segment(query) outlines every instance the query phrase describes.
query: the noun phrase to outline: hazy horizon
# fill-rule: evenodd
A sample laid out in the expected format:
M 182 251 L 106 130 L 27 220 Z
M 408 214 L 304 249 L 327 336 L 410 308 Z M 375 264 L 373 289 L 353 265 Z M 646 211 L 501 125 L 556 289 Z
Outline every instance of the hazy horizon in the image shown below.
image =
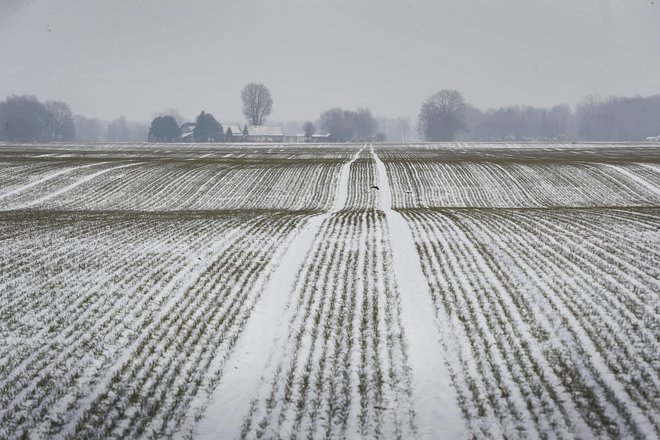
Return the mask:
M 630 96 L 660 94 L 660 7 L 652 1 L 591 0 L 487 1 L 427 1 L 405 2 L 293 0 L 277 1 L 256 0 L 221 4 L 206 0 L 192 3 L 148 0 L 136 3 L 123 0 L 92 2 L 65 0 L 54 3 L 43 0 L 0 0 L 0 57 L 3 66 L 0 100 L 12 94 L 34 94 L 41 100 L 56 99 L 67 101 L 76 113 L 110 120 L 122 115 L 133 120 L 147 120 L 154 114 L 173 107 L 189 119 L 204 109 L 223 121 L 241 121 L 240 89 L 250 81 L 263 83 L 270 89 L 275 103 L 269 121 L 313 121 L 325 110 L 337 106 L 350 109 L 367 105 L 375 116 L 415 118 L 423 100 L 437 90 L 450 87 L 461 92 L 467 101 L 482 109 L 515 104 L 550 106 L 563 103 L 574 104 L 582 97 L 593 94 Z

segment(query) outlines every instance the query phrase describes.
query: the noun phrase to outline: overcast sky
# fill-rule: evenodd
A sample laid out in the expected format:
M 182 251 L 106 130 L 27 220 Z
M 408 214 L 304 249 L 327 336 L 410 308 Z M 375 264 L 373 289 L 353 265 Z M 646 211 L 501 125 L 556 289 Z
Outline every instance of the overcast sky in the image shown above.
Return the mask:
M 316 119 L 322 111 L 335 106 L 351 109 L 367 105 L 375 115 L 415 117 L 424 98 L 441 88 L 457 88 L 468 101 L 481 108 L 513 104 L 550 105 L 575 102 L 587 94 L 647 95 L 660 93 L 660 4 L 660 0 L 321 0 L 0 0 L 0 99 L 12 94 L 35 94 L 40 100 L 60 99 L 68 102 L 77 113 L 109 119 L 125 114 L 129 119 L 145 120 L 166 108 L 176 108 L 190 119 L 204 108 L 221 121 L 240 120 L 240 89 L 250 81 L 262 82 L 270 89 L 274 99 L 273 121 Z

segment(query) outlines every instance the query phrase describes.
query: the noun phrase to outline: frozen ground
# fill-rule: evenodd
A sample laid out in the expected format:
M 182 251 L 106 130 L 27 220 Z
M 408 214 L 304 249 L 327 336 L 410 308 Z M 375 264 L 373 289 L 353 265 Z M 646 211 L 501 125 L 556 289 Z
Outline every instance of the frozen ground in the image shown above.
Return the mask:
M 660 425 L 660 148 L 642 144 L 499 144 L 275 146 L 271 145 L 0 145 L 0 438 L 148 438 L 659 438 Z

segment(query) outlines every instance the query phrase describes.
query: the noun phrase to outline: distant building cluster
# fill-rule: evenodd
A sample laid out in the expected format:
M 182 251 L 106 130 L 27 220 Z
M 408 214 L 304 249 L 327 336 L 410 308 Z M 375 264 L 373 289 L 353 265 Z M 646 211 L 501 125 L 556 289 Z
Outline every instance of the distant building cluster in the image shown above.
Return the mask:
M 277 126 L 262 125 L 258 126 L 250 126 L 246 125 L 241 128 L 238 124 L 228 124 L 223 126 L 223 130 L 225 142 L 245 142 L 268 143 L 280 143 L 284 142 L 284 134 L 282 128 Z M 196 123 L 191 122 L 181 125 L 181 142 L 196 142 L 195 137 L 195 133 Z
M 238 143 L 244 142 L 257 143 L 306 143 L 313 142 L 324 143 L 333 142 L 333 137 L 330 133 L 314 134 L 307 136 L 305 134 L 285 135 L 283 130 L 280 126 L 264 125 L 250 126 L 246 124 L 242 127 L 237 124 L 226 124 L 223 131 L 224 135 L 224 141 Z M 195 129 L 197 124 L 193 122 L 189 122 L 183 124 L 180 128 L 180 141 L 186 143 L 192 143 L 197 142 L 195 135 Z
M 321 134 L 313 134 L 310 136 L 303 134 L 298 134 L 284 137 L 286 143 L 329 143 L 336 142 L 336 140 L 332 134 L 328 133 Z

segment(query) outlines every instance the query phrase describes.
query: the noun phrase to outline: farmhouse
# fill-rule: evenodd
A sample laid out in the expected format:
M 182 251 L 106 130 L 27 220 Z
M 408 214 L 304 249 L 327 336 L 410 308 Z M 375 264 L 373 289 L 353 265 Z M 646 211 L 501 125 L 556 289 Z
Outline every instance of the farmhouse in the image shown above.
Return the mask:
M 244 140 L 244 141 L 249 142 L 258 142 L 273 143 L 280 142 L 280 143 L 284 141 L 284 135 L 283 131 L 281 127 L 273 126 L 267 126 L 263 125 L 261 126 L 248 126 L 247 129 L 248 133 Z
M 196 127 L 196 123 L 190 122 L 181 125 L 180 130 L 181 135 L 180 136 L 182 142 L 194 142 L 194 128 Z
M 229 124 L 225 126 L 225 141 L 230 142 L 230 141 L 237 142 L 241 142 L 245 140 L 244 130 L 237 124 Z
M 225 141 L 230 142 L 244 142 L 267 143 L 284 143 L 284 134 L 282 128 L 277 126 L 244 126 L 244 128 L 237 124 L 228 124 L 223 127 L 225 136 Z M 195 123 L 190 122 L 181 125 L 181 142 L 195 142 L 194 135 Z
M 317 143 L 335 142 L 335 140 L 334 136 L 330 133 L 325 133 L 323 134 L 316 134 L 312 135 L 312 142 Z
M 285 135 L 284 138 L 284 142 L 287 143 L 304 143 L 308 141 L 307 137 L 303 134 L 296 134 L 294 135 Z
M 287 143 L 331 143 L 335 141 L 333 136 L 329 133 L 322 134 L 315 134 L 309 137 L 304 134 L 299 134 L 284 136 L 284 141 Z

